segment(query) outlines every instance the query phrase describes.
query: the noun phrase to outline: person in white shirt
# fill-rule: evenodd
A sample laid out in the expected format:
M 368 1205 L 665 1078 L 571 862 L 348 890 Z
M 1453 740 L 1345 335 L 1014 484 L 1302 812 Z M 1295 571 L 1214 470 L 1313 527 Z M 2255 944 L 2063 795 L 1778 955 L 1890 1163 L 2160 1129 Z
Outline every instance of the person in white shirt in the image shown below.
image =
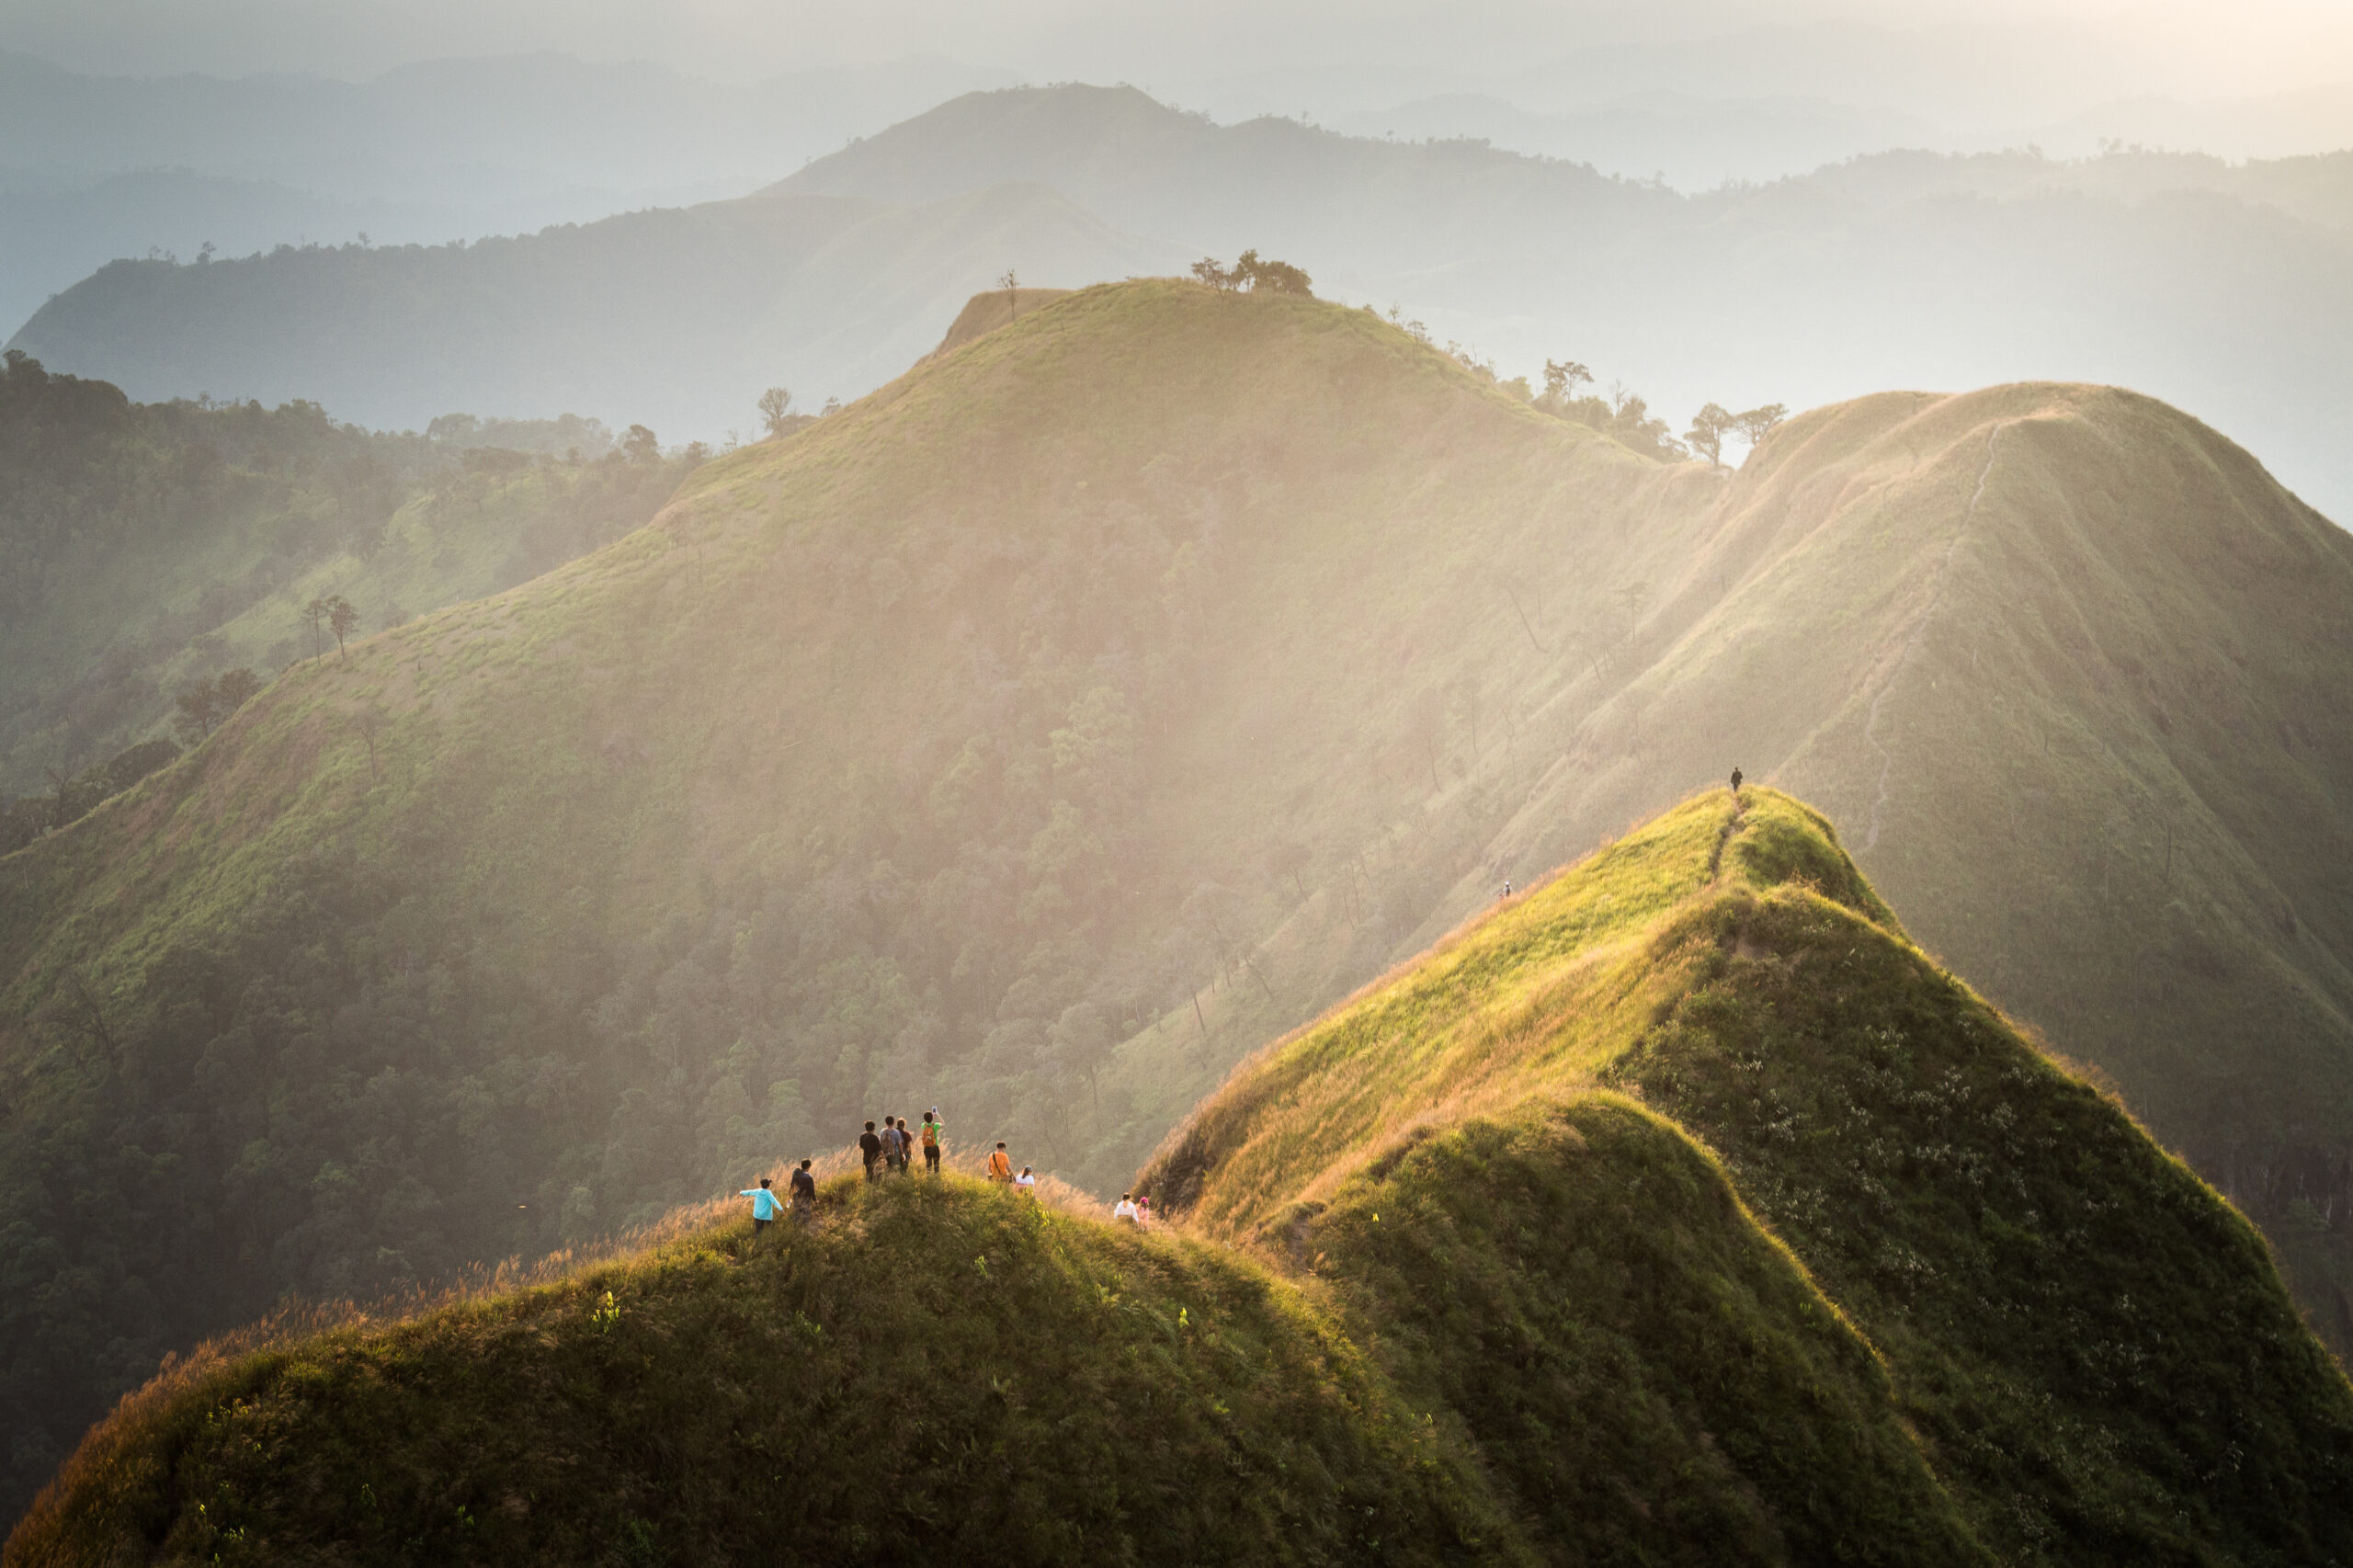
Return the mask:
M 1034 1198 L 1034 1190 L 1037 1180 L 1031 1167 L 1025 1165 L 1013 1183 L 1014 1187 L 1024 1194 Z
M 1139 1211 L 1131 1193 L 1124 1193 L 1113 1211 L 1114 1219 L 1134 1223 L 1139 1222 Z

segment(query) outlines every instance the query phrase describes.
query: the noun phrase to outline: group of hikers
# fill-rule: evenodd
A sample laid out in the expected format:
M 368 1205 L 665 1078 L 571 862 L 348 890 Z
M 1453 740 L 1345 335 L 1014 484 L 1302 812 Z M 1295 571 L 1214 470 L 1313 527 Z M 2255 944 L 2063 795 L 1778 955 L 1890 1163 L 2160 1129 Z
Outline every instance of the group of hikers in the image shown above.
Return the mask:
M 904 1118 L 885 1116 L 879 1130 L 875 1121 L 868 1119 L 858 1141 L 867 1183 L 879 1183 L 890 1176 L 910 1174 L 918 1148 L 928 1174 L 938 1175 L 945 1146 L 944 1124 L 936 1107 L 925 1112 L 919 1126 L 911 1130 Z M 1034 1199 L 1038 1177 L 1032 1167 L 1025 1165 L 1016 1174 L 1005 1142 L 997 1141 L 984 1165 L 987 1178 Z M 806 1224 L 813 1216 L 817 1189 L 811 1158 L 803 1158 L 789 1175 L 789 1204 L 795 1221 Z M 779 1217 L 779 1201 L 771 1177 L 763 1176 L 756 1188 L 744 1189 L 737 1196 L 752 1199 L 756 1238 Z M 1112 1217 L 1142 1228 L 1150 1222 L 1149 1199 L 1123 1192 Z

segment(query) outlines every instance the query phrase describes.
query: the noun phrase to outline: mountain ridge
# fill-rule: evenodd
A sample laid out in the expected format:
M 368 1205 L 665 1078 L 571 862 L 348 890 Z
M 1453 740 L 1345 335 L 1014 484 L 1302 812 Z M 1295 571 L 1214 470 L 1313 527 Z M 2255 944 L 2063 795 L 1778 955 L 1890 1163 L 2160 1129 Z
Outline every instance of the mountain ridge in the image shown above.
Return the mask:
M 2127 393 L 2041 385 L 1818 411 L 1768 438 L 1745 474 L 1654 460 L 1540 408 L 1365 310 L 1157 279 L 1080 290 L 987 333 L 833 416 L 702 467 L 654 524 L 536 581 L 369 640 L 285 676 L 188 757 L 0 867 L 0 1201 L 30 1269 L 83 1293 L 10 1301 L 7 1398 L 59 1448 L 146 1361 L 296 1291 L 364 1297 L 628 1228 L 795 1147 L 814 1153 L 868 1117 L 949 1107 L 959 1140 L 1005 1138 L 1097 1191 L 1117 1185 L 1233 1063 L 1406 959 L 1513 882 L 1567 861 L 1738 762 L 1866 821 L 1881 770 L 1853 695 L 1904 647 L 2005 420 L 1969 545 L 1952 555 L 1945 605 L 1884 691 L 1878 740 L 1894 760 L 1881 839 L 1864 860 L 1930 948 L 1967 959 L 2031 1018 L 2071 974 L 2084 1000 L 2042 1024 L 2246 1202 L 2331 1334 L 2345 1244 L 2325 1218 L 2335 1167 L 2289 1156 L 2344 1146 L 2330 1072 L 2347 1048 L 2307 999 L 2333 983 L 2265 913 L 2261 876 L 2308 897 L 2315 948 L 2339 928 L 2329 825 L 2349 768 L 2333 733 L 2256 754 L 2231 730 L 2310 718 L 2336 679 L 2343 549 L 2253 461 L 2186 416 Z M 135 1257 L 99 1244 L 160 1171 L 194 1207 Z M 2177 817 L 2174 867 L 2124 808 L 2188 778 L 2215 804 Z M 2077 597 L 2050 588 L 2077 553 L 2100 564 Z M 126 1347 L 111 1365 L 54 1352 L 91 1337 Z M 2002 665 L 2013 703 L 1967 677 L 1973 659 Z
M 962 1177 L 828 1180 L 814 1223 L 757 1238 L 724 1199 L 677 1217 L 658 1249 L 383 1324 L 355 1324 L 195 1364 L 123 1404 L 7 1542 L 9 1567 L 149 1555 L 278 1561 L 333 1543 L 358 1561 L 496 1562 L 597 1554 L 821 1562 L 925 1529 L 929 1549 L 1109 1552 L 1138 1561 L 2095 1562 L 2130 1554 L 2289 1562 L 2342 1552 L 2353 1489 L 2353 1387 L 2300 1324 L 2253 1229 L 2088 1086 L 2060 1073 L 1902 937 L 1822 817 L 1773 790 L 1704 793 L 1527 891 L 1240 1069 L 1139 1179 L 1181 1222 L 1147 1236 Z M 1859 1269 L 1835 1239 L 1857 1194 L 1880 1205 L 1882 1255 Z M 1797 1085 L 1851 1098 L 1836 1124 L 1784 1137 Z M 1786 1179 L 1810 1165 L 1850 1169 L 1854 1190 L 1815 1195 Z M 2007 1274 L 1945 1274 L 1982 1248 L 2008 1249 Z M 1901 1141 L 1940 1127 L 1953 1145 L 1913 1153 Z M 1400 1090 L 1453 1080 L 1451 1098 Z

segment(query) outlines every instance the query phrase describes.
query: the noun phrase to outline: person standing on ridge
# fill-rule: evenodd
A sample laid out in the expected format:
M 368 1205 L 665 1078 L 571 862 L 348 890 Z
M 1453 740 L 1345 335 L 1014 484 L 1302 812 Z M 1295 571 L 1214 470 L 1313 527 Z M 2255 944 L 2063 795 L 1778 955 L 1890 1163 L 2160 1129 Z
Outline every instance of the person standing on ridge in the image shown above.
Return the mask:
M 1124 1193 L 1113 1211 L 1113 1219 L 1123 1221 L 1141 1226 L 1140 1211 L 1131 1193 Z
M 881 1134 L 883 1149 L 885 1174 L 904 1172 L 906 1163 L 905 1135 L 901 1131 L 896 1118 L 886 1116 Z
M 1735 767 L 1732 772 L 1730 780 L 1732 791 L 1736 797 L 1743 782 L 1744 775 L 1739 767 Z
M 933 1108 L 925 1113 L 919 1137 L 928 1174 L 935 1176 L 939 1173 L 944 1125 L 938 1120 L 937 1108 Z
M 864 1123 L 864 1131 L 857 1142 L 863 1160 L 866 1180 L 870 1184 L 878 1180 L 878 1164 L 883 1153 L 883 1145 L 875 1130 L 875 1123 L 870 1119 Z
M 790 1180 L 791 1206 L 797 1223 L 805 1226 L 813 1220 L 816 1196 L 816 1188 L 812 1170 L 813 1160 L 805 1157 L 791 1173 Z
M 1011 1181 L 1013 1174 L 1006 1142 L 998 1141 L 987 1162 L 987 1173 L 990 1180 L 1003 1183 Z
M 1019 1175 L 1013 1179 L 1013 1187 L 1026 1196 L 1034 1198 L 1035 1194 L 1036 1177 L 1030 1166 L 1024 1165 Z
M 753 1199 L 753 1220 L 755 1230 L 755 1241 L 776 1220 L 778 1206 L 771 1177 L 763 1176 L 756 1189 L 744 1189 L 738 1195 Z

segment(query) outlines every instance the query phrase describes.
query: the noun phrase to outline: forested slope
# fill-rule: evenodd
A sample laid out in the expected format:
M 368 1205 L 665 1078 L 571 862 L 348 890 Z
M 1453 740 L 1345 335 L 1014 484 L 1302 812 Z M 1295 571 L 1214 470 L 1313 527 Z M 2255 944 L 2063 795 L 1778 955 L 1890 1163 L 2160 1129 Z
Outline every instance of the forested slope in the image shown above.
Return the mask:
M 574 417 L 528 426 L 444 416 L 426 435 L 373 433 L 335 421 L 316 404 L 137 403 L 108 383 L 49 373 L 38 361 L 15 352 L 0 373 L 0 801 L 25 795 L 16 833 L 0 830 L 0 853 L 81 812 L 60 787 L 130 745 L 172 733 L 176 694 L 229 670 L 248 669 L 264 680 L 292 661 L 335 649 L 336 639 L 301 613 L 313 599 L 346 598 L 364 632 L 518 582 L 630 531 L 659 509 L 693 461 L 644 447 L 625 457 L 599 422 Z
M 0 866 L 4 1212 L 12 1269 L 6 1382 L 30 1478 L 160 1352 L 298 1291 L 364 1295 L 598 1234 L 847 1138 L 865 1117 L 942 1106 L 958 1146 L 1005 1136 L 1038 1165 L 1110 1189 L 1230 1066 L 1521 881 L 1731 768 L 1802 778 L 1847 822 L 1932 947 L 1973 953 L 1997 1000 L 2017 1000 L 2224 1178 L 2229 1152 L 2347 1146 L 2325 1067 L 2348 1052 L 2334 1017 L 2341 739 L 2319 722 L 2341 653 L 2343 546 L 2241 452 L 2160 404 L 2091 388 L 1871 400 L 1796 420 L 1739 474 L 1658 463 L 1523 403 L 1365 311 L 1159 280 L 1085 290 L 944 354 L 840 415 L 706 465 L 654 525 L 535 581 L 301 665 L 175 767 Z M 2327 1163 L 2263 1165 L 2305 1180 L 2233 1185 L 2291 1249 L 2308 1300 L 2325 1312 L 2343 1233 Z M 2075 858 L 2142 767 L 2200 771 L 2205 816 L 2177 820 L 2175 860 Z M 2166 1006 L 2042 1013 L 2073 952 L 2091 990 L 2147 949 L 2135 877 L 2154 878 L 2191 953 L 2147 972 Z M 161 1184 L 181 1206 L 135 1249 L 115 1244 L 118 1219 Z M 2208 670 L 2219 728 L 2124 678 L 2168 683 Z M 2299 902 L 2297 933 L 2255 919 L 2266 879 Z M 2097 572 L 2045 570 L 2035 552 L 2095 550 Z M 2200 1093 L 2181 1064 L 2228 1074 L 2237 1097 Z M 2014 660 L 2000 688 L 1966 666 Z
M 1142 1178 L 1188 1223 L 1146 1235 L 956 1176 L 828 1183 L 813 1223 L 760 1235 L 717 1204 L 676 1218 L 664 1244 L 541 1285 L 198 1361 L 146 1389 L 96 1431 L 6 1548 L 8 1568 L 110 1562 L 1086 1560 L 1144 1562 L 1880 1563 L 2318 1562 L 2353 1549 L 2353 1387 L 2296 1318 L 2252 1228 L 2087 1086 L 2056 1070 L 1967 989 L 1912 947 L 1816 815 L 1771 790 L 1705 794 L 1495 911 L 1239 1071 Z

